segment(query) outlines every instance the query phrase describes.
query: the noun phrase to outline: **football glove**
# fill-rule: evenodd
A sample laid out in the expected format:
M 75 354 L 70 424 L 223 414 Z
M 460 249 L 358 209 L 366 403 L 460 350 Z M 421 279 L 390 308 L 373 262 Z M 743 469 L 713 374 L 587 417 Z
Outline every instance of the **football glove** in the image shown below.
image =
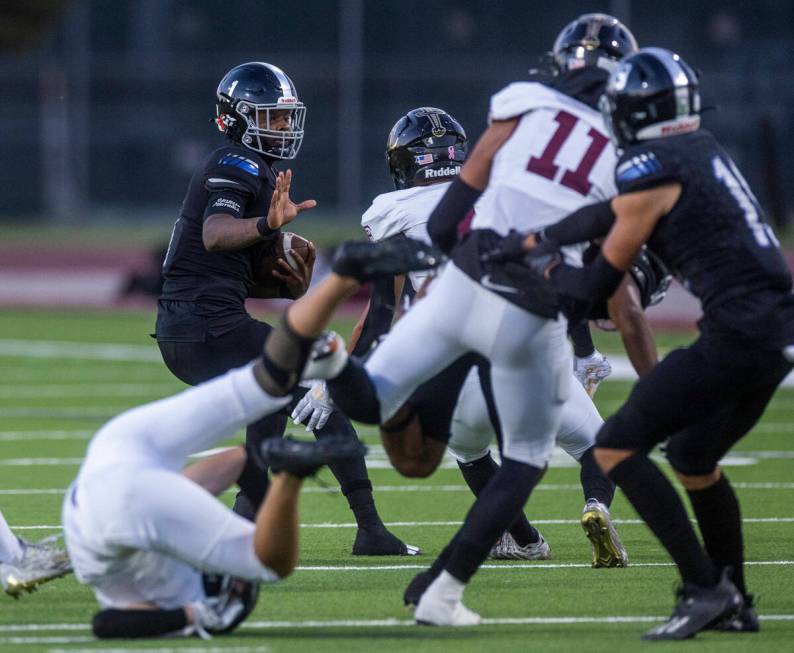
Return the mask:
M 562 253 L 556 241 L 549 239 L 545 239 L 525 254 L 523 258 L 524 264 L 539 276 L 548 279 L 548 273 L 556 266 L 564 262 Z
M 310 389 L 297 404 L 291 415 L 292 419 L 299 424 L 305 424 L 307 432 L 315 431 L 323 428 L 335 408 L 331 399 L 324 381 L 314 381 Z
M 202 600 L 190 604 L 191 611 L 193 616 L 193 623 L 188 626 L 186 634 L 195 634 L 204 639 L 211 639 L 213 635 L 228 633 L 235 628 L 248 616 L 255 606 L 258 597 L 259 587 L 258 583 L 244 580 L 225 575 L 221 579 L 216 595 L 208 596 Z

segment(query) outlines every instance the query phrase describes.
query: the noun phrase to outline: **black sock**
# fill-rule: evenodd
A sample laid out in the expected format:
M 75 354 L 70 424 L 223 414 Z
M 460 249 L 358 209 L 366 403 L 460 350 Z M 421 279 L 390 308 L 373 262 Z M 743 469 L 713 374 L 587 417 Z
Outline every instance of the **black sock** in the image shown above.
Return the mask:
M 475 496 L 479 496 L 482 490 L 499 470 L 499 466 L 489 453 L 476 460 L 464 463 L 458 461 L 458 465 L 467 484 Z M 541 534 L 530 524 L 522 510 L 508 530 L 518 545 L 522 547 L 538 542 Z
M 380 420 L 380 405 L 374 386 L 362 363 L 354 357 L 350 357 L 342 371 L 338 376 L 327 381 L 329 392 L 334 402 L 341 411 L 350 418 L 368 424 L 378 424 Z
M 612 469 L 609 476 L 622 490 L 635 509 L 667 550 L 676 564 L 683 580 L 699 586 L 710 587 L 717 583 L 719 575 L 717 568 L 701 547 L 681 500 L 673 487 L 660 470 L 646 455 L 636 454 L 621 462 Z
M 580 481 L 584 494 L 585 501 L 591 499 L 595 499 L 609 508 L 614 497 L 615 487 L 614 483 L 604 474 L 595 460 L 593 453 L 594 447 L 590 447 L 582 456 L 580 460 L 581 467 L 580 472 Z
M 706 550 L 712 560 L 720 567 L 730 566 L 732 570 L 732 580 L 741 593 L 746 596 L 746 589 L 743 566 L 744 561 L 742 527 L 739 503 L 731 485 L 723 473 L 717 483 L 703 490 L 687 491 L 691 503 L 698 522 Z
M 488 555 L 491 548 L 501 534 L 507 530 L 518 514 L 523 508 L 533 488 L 543 473 L 543 469 L 504 458 L 498 472 L 483 490 L 467 515 L 445 569 L 453 576 L 466 584 Z
M 584 358 L 591 355 L 596 351 L 593 343 L 588 321 L 584 320 L 574 325 L 569 327 L 569 335 L 572 342 L 575 356 L 579 358 Z

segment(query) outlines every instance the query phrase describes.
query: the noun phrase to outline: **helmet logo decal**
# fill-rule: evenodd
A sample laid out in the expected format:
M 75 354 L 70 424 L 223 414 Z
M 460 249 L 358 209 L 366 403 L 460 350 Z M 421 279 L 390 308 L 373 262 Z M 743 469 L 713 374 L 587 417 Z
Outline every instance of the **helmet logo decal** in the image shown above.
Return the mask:
M 454 146 L 450 145 L 448 148 L 447 155 L 448 153 L 448 159 L 453 160 L 455 157 L 455 150 Z
M 434 156 L 431 152 L 427 154 L 417 155 L 414 157 L 416 164 L 421 165 L 426 165 L 434 162 Z
M 424 107 L 414 115 L 427 117 L 431 124 L 431 132 L 435 138 L 443 137 L 447 132 L 446 128 L 442 125 L 438 110 L 430 107 Z
M 620 91 L 624 90 L 632 68 L 631 63 L 627 64 L 623 64 L 618 70 L 615 75 L 612 87 L 615 91 Z
M 230 86 L 227 92 L 227 95 L 232 96 L 237 85 L 239 80 L 234 80 Z

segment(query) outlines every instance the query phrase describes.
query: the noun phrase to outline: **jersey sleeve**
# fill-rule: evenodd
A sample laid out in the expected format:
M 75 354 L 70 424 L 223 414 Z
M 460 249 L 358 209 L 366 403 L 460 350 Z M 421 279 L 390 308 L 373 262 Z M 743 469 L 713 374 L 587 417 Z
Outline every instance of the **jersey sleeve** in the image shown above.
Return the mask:
M 374 242 L 379 242 L 403 232 L 407 228 L 405 212 L 397 206 L 396 202 L 386 200 L 380 195 L 362 216 L 361 224 L 369 239 Z
M 555 103 L 556 98 L 553 92 L 545 86 L 536 82 L 514 82 L 491 97 L 489 112 L 489 121 L 508 120 L 543 106 Z
M 263 184 L 261 164 L 252 158 L 247 157 L 239 153 L 221 150 L 211 162 L 204 175 L 204 187 L 210 193 L 204 217 L 216 213 L 223 213 L 240 218 L 245 212 L 246 205 L 260 193 Z
M 672 182 L 684 180 L 683 170 L 678 157 L 666 148 L 655 145 L 651 146 L 639 144 L 625 151 L 618 161 L 615 172 L 615 181 L 618 192 L 624 194 L 644 190 Z

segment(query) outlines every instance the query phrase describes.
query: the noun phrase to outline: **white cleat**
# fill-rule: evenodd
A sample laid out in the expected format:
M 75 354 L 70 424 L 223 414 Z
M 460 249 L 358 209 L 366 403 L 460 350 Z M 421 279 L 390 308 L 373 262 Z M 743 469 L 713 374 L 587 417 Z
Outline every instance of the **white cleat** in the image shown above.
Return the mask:
M 346 365 L 348 358 L 344 339 L 337 333 L 333 331 L 326 331 L 315 341 L 301 378 L 302 380 L 315 379 L 331 379 L 339 375 Z
M 596 350 L 590 356 L 583 358 L 574 357 L 574 375 L 592 399 L 599 384 L 611 374 L 612 370 L 611 365 L 605 356 Z
M 591 498 L 586 503 L 583 509 L 581 519 L 581 525 L 591 543 L 593 551 L 592 564 L 593 568 L 610 567 L 628 567 L 628 554 L 618 535 L 611 518 L 609 510 L 605 505 Z
M 33 592 L 42 584 L 67 574 L 72 570 L 71 564 L 65 551 L 52 545 L 52 538 L 47 538 L 38 543 L 33 543 L 20 539 L 23 553 L 22 557 L 19 561 L 12 563 L 0 563 L 0 584 L 6 593 L 16 599 L 20 597 L 23 592 Z
M 415 609 L 414 616 L 417 624 L 435 626 L 472 626 L 481 624 L 481 616 L 467 608 L 462 602 L 463 584 L 450 576 L 445 570 L 423 593 Z
M 537 542 L 528 544 L 522 547 L 518 545 L 514 538 L 509 532 L 505 532 L 492 548 L 489 554 L 489 558 L 500 560 L 546 560 L 551 558 L 550 548 L 548 544 L 539 532 L 540 538 Z

